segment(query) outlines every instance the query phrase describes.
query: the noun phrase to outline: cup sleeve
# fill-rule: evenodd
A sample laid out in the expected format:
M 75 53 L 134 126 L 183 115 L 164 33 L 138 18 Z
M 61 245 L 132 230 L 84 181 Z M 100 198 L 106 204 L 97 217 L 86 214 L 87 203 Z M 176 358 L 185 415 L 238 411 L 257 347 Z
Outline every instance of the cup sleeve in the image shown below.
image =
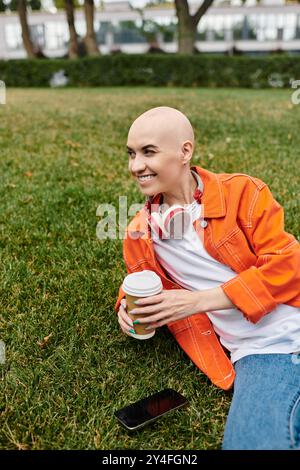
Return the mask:
M 123 291 L 122 286 L 120 286 L 119 291 L 118 297 L 114 307 L 115 311 L 118 313 L 121 301 L 125 296 L 125 292 Z

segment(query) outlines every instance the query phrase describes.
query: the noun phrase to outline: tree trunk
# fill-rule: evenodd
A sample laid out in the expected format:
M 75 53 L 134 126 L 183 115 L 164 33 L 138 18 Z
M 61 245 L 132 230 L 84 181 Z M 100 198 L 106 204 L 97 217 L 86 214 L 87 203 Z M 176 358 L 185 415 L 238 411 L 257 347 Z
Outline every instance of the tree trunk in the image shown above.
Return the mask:
M 197 28 L 197 24 L 194 24 L 191 17 L 185 18 L 178 22 L 178 53 L 189 54 L 193 54 L 196 40 Z
M 18 0 L 17 5 L 17 9 L 21 26 L 23 44 L 27 54 L 28 58 L 35 58 L 36 54 L 34 48 L 30 35 L 30 31 L 27 19 L 27 4 L 26 0 Z
M 65 2 L 65 7 L 67 20 L 69 31 L 70 40 L 69 41 L 69 50 L 68 52 L 69 58 L 78 58 L 78 46 L 77 33 L 75 28 L 74 11 L 74 5 L 73 0 L 64 0 Z
M 190 15 L 188 1 L 186 0 L 175 0 L 175 4 L 176 12 L 178 20 L 178 52 L 186 54 L 193 54 L 195 51 L 195 46 L 197 31 L 197 27 L 200 20 L 204 15 L 213 2 L 213 0 L 204 0 L 194 15 Z
M 86 23 L 86 35 L 84 39 L 85 45 L 86 46 L 87 54 L 92 56 L 96 56 L 100 55 L 100 53 L 97 45 L 95 32 L 94 29 L 94 1 L 92 0 L 84 0 L 84 7 Z

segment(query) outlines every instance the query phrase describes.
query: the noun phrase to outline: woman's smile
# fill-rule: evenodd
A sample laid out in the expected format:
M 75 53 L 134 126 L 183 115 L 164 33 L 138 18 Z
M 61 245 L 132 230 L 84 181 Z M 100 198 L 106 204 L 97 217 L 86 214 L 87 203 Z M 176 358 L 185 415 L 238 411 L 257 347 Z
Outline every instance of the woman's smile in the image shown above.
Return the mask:
M 156 176 L 156 174 L 146 174 L 148 175 L 138 176 L 137 178 L 140 184 L 142 185 L 146 185 L 153 180 Z

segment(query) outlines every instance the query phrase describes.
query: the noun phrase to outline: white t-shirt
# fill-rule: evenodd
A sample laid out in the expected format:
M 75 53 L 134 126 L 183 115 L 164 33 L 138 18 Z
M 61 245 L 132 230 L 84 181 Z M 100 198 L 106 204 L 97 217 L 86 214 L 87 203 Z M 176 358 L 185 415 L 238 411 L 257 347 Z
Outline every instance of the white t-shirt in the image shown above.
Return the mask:
M 292 353 L 300 350 L 300 308 L 280 303 L 273 311 L 267 314 L 255 324 L 246 320 L 242 313 L 236 308 L 217 310 L 206 312 L 212 323 L 215 331 L 220 337 L 220 341 L 225 348 L 230 351 L 232 364 L 243 356 L 252 354 L 275 353 Z M 161 240 L 157 237 L 153 238 L 153 245 L 157 259 L 177 284 L 191 291 L 199 291 L 216 287 L 234 277 L 237 273 L 227 266 L 219 262 L 208 254 L 194 228 L 192 223 L 181 239 L 167 239 Z M 201 216 L 201 207 L 196 200 L 192 204 L 185 206 L 191 216 L 193 221 Z

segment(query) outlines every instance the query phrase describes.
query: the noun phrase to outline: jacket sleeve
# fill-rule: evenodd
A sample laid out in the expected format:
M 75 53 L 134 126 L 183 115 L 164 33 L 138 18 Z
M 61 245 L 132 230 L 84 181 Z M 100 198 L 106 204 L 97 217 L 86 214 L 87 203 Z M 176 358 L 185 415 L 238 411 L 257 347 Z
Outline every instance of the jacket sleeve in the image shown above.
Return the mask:
M 119 309 L 121 300 L 125 297 L 125 293 L 122 288 L 122 283 L 119 288 L 118 297 L 115 304 L 114 309 L 117 312 L 117 314 Z M 124 238 L 123 243 L 123 257 L 127 273 L 128 274 L 132 272 L 132 271 L 129 267 L 126 261 L 125 252 L 125 248 L 126 238 Z
M 285 303 L 298 296 L 300 301 L 300 244 L 294 236 L 284 230 L 284 211 L 282 207 L 274 198 L 269 188 L 266 184 L 260 191 L 253 210 L 252 225 L 246 235 L 257 258 L 256 264 L 243 271 L 233 278 L 220 285 L 225 293 L 249 321 L 256 323 L 266 314 L 270 312 L 279 304 Z
M 122 286 L 120 286 L 119 289 L 118 297 L 114 307 L 115 311 L 118 313 L 119 307 L 120 307 L 120 303 L 123 297 L 124 299 L 125 295 L 125 294 L 122 288 Z

